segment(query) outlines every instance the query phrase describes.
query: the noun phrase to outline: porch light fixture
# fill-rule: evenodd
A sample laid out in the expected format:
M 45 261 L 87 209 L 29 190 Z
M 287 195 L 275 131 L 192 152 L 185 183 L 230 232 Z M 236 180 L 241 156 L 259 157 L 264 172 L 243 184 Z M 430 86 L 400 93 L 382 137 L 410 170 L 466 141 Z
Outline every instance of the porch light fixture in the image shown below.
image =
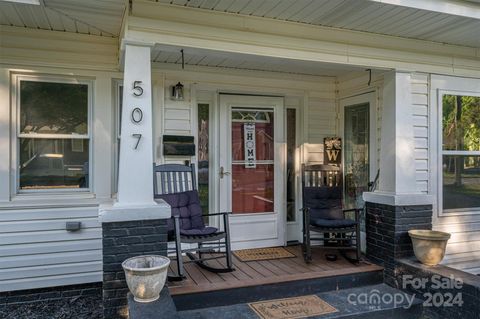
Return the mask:
M 171 87 L 171 99 L 174 100 L 179 101 L 183 101 L 184 99 L 184 85 L 179 82 L 176 85 Z

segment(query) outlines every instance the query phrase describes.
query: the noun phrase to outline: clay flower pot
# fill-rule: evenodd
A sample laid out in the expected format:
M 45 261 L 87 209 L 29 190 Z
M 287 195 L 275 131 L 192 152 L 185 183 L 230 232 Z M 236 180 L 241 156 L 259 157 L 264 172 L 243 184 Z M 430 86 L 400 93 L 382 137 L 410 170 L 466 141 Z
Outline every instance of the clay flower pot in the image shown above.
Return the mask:
M 170 259 L 166 257 L 157 255 L 146 255 L 129 258 L 122 263 L 122 266 L 125 272 L 126 280 L 129 290 L 133 295 L 135 301 L 145 303 L 157 300 L 166 280 Z
M 412 240 L 414 253 L 417 259 L 423 264 L 430 266 L 434 266 L 440 263 L 444 257 L 446 245 L 451 235 L 449 233 L 437 231 L 429 230 L 408 230 L 409 235 Z

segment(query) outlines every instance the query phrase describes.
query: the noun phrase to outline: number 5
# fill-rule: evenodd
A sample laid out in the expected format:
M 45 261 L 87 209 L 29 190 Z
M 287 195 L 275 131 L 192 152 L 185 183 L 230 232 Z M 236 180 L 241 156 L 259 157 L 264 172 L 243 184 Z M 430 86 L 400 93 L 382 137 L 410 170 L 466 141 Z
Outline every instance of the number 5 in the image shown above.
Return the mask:
M 136 143 L 134 148 L 135 150 L 137 149 L 139 144 L 142 137 L 142 134 L 132 134 L 133 137 L 138 139 Z
M 142 81 L 134 81 L 133 84 L 133 94 L 138 97 L 139 96 L 143 95 L 143 88 L 139 85 L 142 84 Z

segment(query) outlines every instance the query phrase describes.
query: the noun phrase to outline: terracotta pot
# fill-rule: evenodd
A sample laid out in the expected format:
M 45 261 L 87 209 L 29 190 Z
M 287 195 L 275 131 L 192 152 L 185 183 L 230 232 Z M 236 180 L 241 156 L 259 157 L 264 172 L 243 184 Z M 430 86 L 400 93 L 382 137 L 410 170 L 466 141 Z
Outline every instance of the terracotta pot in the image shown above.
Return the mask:
M 444 257 L 445 253 L 445 249 L 448 241 L 451 235 L 449 233 L 437 231 L 429 230 L 408 230 L 409 235 L 412 240 L 414 252 L 417 259 L 423 264 L 430 266 L 434 266 L 440 263 Z
M 135 301 L 145 303 L 157 300 L 166 280 L 170 259 L 166 257 L 157 255 L 146 255 L 129 258 L 122 263 L 122 266 L 125 272 L 126 280 L 129 290 L 133 295 Z

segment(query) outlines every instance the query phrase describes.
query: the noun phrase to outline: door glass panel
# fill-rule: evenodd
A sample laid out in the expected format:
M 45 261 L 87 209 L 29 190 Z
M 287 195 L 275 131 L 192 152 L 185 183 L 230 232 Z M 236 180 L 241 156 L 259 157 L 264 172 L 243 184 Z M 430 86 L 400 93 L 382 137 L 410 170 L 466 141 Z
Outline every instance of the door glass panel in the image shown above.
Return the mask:
M 198 187 L 200 203 L 202 210 L 204 214 L 209 214 L 209 104 L 202 103 L 198 105 Z
M 369 103 L 346 107 L 345 110 L 345 143 L 344 150 L 345 190 L 344 194 L 346 208 L 360 208 L 364 206 L 362 196 L 363 192 L 368 191 L 369 173 L 370 168 L 369 163 Z
M 287 127 L 287 222 L 293 222 L 296 220 L 295 199 L 295 178 L 296 156 L 296 109 L 287 109 L 287 117 L 286 121 Z
M 252 213 L 273 212 L 274 208 L 274 119 L 272 110 L 256 110 L 232 109 L 232 178 L 232 213 L 236 214 L 247 213 Z

